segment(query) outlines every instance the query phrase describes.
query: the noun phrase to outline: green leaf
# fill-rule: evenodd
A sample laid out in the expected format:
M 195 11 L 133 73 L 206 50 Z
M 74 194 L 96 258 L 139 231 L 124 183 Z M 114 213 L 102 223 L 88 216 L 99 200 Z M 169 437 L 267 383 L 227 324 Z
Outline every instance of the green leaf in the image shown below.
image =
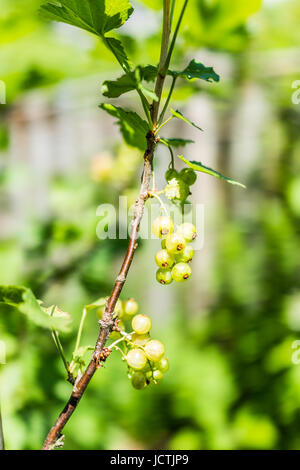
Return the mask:
M 238 182 L 231 179 L 231 178 L 227 177 L 216 171 L 204 165 L 200 162 L 194 161 L 190 161 L 186 159 L 182 156 L 178 156 L 178 159 L 179 158 L 191 168 L 195 171 L 197 171 L 205 173 L 215 177 L 223 179 L 229 183 L 233 185 L 236 185 L 241 187 L 245 189 L 247 187 L 246 186 Z
M 51 317 L 50 314 L 50 309 L 43 309 L 38 301 L 35 297 L 30 289 L 24 287 L 12 286 L 0 286 L 0 303 L 15 307 L 18 311 L 26 315 L 30 321 L 41 327 L 52 330 L 53 329 L 65 332 L 70 330 L 70 325 L 71 319 L 69 315 L 57 309 Z
M 196 128 L 201 131 L 203 131 L 203 129 L 202 129 L 194 123 L 185 117 L 184 117 L 182 113 L 177 110 L 178 111 L 174 111 L 173 109 L 170 109 L 171 114 L 176 118 L 180 119 Z
M 158 72 L 158 68 L 157 66 L 147 65 L 148 66 L 140 67 L 143 80 L 147 81 L 148 82 L 153 81 L 156 79 Z
M 122 107 L 117 107 L 111 104 L 101 104 L 100 108 L 104 110 L 114 117 L 118 119 L 117 123 L 120 127 L 124 139 L 128 145 L 139 148 L 141 150 L 145 150 L 147 145 L 146 136 L 149 130 L 147 122 L 142 119 L 138 114 L 132 111 L 127 111 L 121 108 Z
M 122 26 L 128 19 L 133 12 L 133 8 L 128 0 L 60 0 L 55 3 L 47 3 L 41 6 L 40 11 L 43 17 L 50 20 L 66 23 L 80 28 L 100 37 L 115 56 L 121 65 L 125 70 L 129 70 L 130 67 L 127 55 L 121 42 L 117 39 L 110 37 L 106 37 L 106 33 Z
M 94 347 L 90 345 L 85 346 L 81 347 L 80 348 L 73 352 L 73 361 L 76 362 L 80 362 L 77 360 L 79 360 L 83 359 L 84 355 L 89 351 L 93 351 L 94 349 Z
M 128 0 L 60 0 L 55 3 L 51 2 L 41 6 L 40 10 L 44 18 L 52 20 L 66 23 L 80 28 L 102 37 L 108 32 L 114 29 L 121 27 L 128 19 L 134 10 Z
M 189 79 L 193 79 L 198 78 L 210 82 L 214 81 L 219 83 L 220 76 L 216 73 L 212 67 L 207 67 L 203 64 L 199 62 L 196 62 L 194 58 L 183 71 L 178 71 L 168 70 L 167 75 L 175 77 L 184 77 Z M 148 65 L 144 67 L 141 67 L 143 78 L 146 81 L 154 81 L 157 76 L 158 70 L 157 66 Z
M 117 98 L 123 94 L 133 90 L 136 88 L 136 84 L 133 73 L 129 73 L 122 76 L 117 79 L 118 80 L 112 81 L 108 80 L 104 82 L 102 86 L 101 91 L 103 95 L 109 98 Z
M 107 97 L 112 98 L 116 98 L 120 96 L 125 93 L 129 92 L 133 90 L 140 90 L 144 96 L 148 97 L 152 100 L 158 101 L 158 99 L 155 93 L 147 88 L 142 84 L 142 77 L 141 68 L 137 67 L 133 72 L 129 72 L 114 81 L 105 81 L 102 86 L 102 94 Z
M 171 146 L 176 148 L 185 146 L 189 144 L 196 143 L 192 140 L 179 138 L 160 138 L 160 142 L 168 146 Z
M 106 305 L 107 299 L 105 298 L 100 298 L 92 303 L 85 306 L 86 311 L 89 311 L 97 308 L 102 307 Z
M 105 37 L 104 39 L 106 46 L 110 49 L 117 59 L 120 64 L 122 68 L 129 71 L 130 69 L 130 62 L 128 58 L 127 54 L 120 40 L 113 38 L 109 37 Z
M 204 66 L 201 62 L 197 62 L 193 59 L 185 69 L 181 72 L 169 72 L 174 76 L 176 76 L 185 77 L 189 79 L 194 79 L 196 78 L 204 80 L 210 82 L 214 81 L 219 83 L 220 77 L 218 74 L 216 74 L 213 68 Z

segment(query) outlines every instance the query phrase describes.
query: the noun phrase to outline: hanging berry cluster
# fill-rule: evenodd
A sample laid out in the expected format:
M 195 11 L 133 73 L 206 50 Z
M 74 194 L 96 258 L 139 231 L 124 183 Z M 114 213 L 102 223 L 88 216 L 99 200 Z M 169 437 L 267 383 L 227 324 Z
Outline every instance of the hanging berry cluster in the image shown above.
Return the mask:
M 177 231 L 174 234 L 174 222 L 169 216 L 160 216 L 152 223 L 152 231 L 155 236 L 162 239 L 161 246 L 162 249 L 157 252 L 155 256 L 155 262 L 159 268 L 156 273 L 156 278 L 159 283 L 163 285 L 170 284 L 173 280 L 177 282 L 183 282 L 189 279 L 192 273 L 192 271 L 189 263 L 192 261 L 194 254 L 194 250 L 189 243 L 195 240 L 197 234 L 195 226 L 190 223 L 184 223 L 178 227 Z
M 127 363 L 128 369 L 128 376 L 134 388 L 140 390 L 145 388 L 151 384 L 156 384 L 163 378 L 163 374 L 168 371 L 169 367 L 168 359 L 164 357 L 165 351 L 164 345 L 161 341 L 150 338 L 150 331 L 152 327 L 152 322 L 149 316 L 142 314 L 137 314 L 138 310 L 138 304 L 133 298 L 123 302 L 119 299 L 115 307 L 114 318 L 115 323 L 110 338 L 115 341 L 107 347 L 111 351 L 114 349 L 121 352 L 123 360 Z M 98 317 L 101 319 L 105 309 L 104 301 L 103 304 L 97 311 Z M 101 299 L 106 302 L 108 298 Z M 128 328 L 129 333 L 125 332 Z

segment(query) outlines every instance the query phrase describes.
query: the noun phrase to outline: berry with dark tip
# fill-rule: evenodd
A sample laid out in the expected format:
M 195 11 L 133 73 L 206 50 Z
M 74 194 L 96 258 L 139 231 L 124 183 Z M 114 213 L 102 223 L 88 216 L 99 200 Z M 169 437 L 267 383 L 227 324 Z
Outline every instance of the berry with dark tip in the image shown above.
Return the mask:
M 189 243 L 196 239 L 197 235 L 197 231 L 195 226 L 191 223 L 183 223 L 178 229 L 177 233 L 180 233 L 185 239 L 188 243 Z
M 192 261 L 194 254 L 194 250 L 191 245 L 186 245 L 186 246 L 183 251 L 179 254 L 175 256 L 176 263 L 185 262 L 183 263 L 188 263 Z
M 165 238 L 174 231 L 174 223 L 172 219 L 170 217 L 166 216 L 161 216 L 154 220 L 154 221 L 152 225 L 152 231 L 155 236 L 159 238 Z
M 166 239 L 166 248 L 169 253 L 174 254 L 178 254 L 182 251 L 183 251 L 186 245 L 186 241 L 183 235 L 182 234 L 178 232 L 174 234 L 170 234 Z
M 192 271 L 190 267 L 187 263 L 179 263 L 175 265 L 172 270 L 172 277 L 174 281 L 179 282 L 184 282 L 190 278 Z
M 171 283 L 172 283 L 173 279 L 172 277 L 171 270 L 169 269 L 158 269 L 156 273 L 156 278 L 159 283 L 163 285 L 167 285 Z
M 163 250 L 158 251 L 155 256 L 155 261 L 158 267 L 162 269 L 165 269 L 170 268 L 173 266 L 174 262 L 175 261 L 173 256 L 165 249 L 161 249 Z

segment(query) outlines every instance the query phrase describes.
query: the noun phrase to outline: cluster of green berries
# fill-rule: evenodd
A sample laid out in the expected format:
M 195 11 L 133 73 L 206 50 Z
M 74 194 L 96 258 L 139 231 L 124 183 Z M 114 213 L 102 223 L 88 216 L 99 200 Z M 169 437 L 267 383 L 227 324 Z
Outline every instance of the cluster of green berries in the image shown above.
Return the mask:
M 138 310 L 138 303 L 132 298 L 125 301 L 118 300 L 114 312 L 114 326 L 111 334 L 110 339 L 114 341 L 109 347 L 110 353 L 115 343 L 118 345 L 118 349 L 122 351 L 123 359 L 127 362 L 128 368 L 128 376 L 134 388 L 141 390 L 152 383 L 156 384 L 163 378 L 163 374 L 168 370 L 169 366 L 168 359 L 164 357 L 165 349 L 163 343 L 158 340 L 150 339 L 150 331 L 152 327 L 152 322 L 149 316 L 141 314 L 137 314 Z M 98 308 L 97 313 L 98 317 L 102 319 L 108 297 L 98 300 L 102 305 Z M 130 333 L 125 332 L 130 329 Z
M 167 185 L 164 191 L 166 196 L 169 200 L 177 202 L 184 203 L 190 194 L 190 187 L 196 182 L 197 176 L 193 170 L 189 168 L 186 168 L 179 172 L 174 169 L 168 169 L 165 175 Z
M 160 216 L 152 223 L 152 231 L 155 236 L 162 239 L 161 248 L 155 255 L 155 261 L 159 269 L 157 271 L 156 278 L 159 283 L 165 285 L 170 284 L 173 280 L 177 282 L 184 282 L 190 278 L 192 271 L 189 263 L 192 261 L 194 254 L 194 250 L 189 243 L 196 239 L 197 234 L 195 226 L 190 223 L 182 223 L 174 234 L 174 222 L 169 216 Z
M 163 378 L 163 374 L 168 371 L 169 367 L 168 359 L 164 357 L 165 351 L 164 345 L 161 341 L 150 338 L 150 332 L 152 325 L 151 319 L 147 315 L 139 314 L 132 319 L 132 328 L 134 332 L 131 336 L 131 340 L 127 341 L 127 346 L 130 346 L 130 350 L 126 353 L 126 360 L 128 367 L 128 376 L 134 388 L 139 389 L 143 389 L 152 383 L 156 384 Z

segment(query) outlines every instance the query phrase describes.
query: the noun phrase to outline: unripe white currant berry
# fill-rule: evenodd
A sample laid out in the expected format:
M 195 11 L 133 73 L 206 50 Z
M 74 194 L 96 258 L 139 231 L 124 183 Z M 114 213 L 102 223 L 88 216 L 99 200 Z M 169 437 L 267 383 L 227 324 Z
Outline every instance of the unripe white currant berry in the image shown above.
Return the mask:
M 178 254 L 183 251 L 186 245 L 186 241 L 182 234 L 180 233 L 170 234 L 166 239 L 166 248 L 169 253 L 174 254 Z
M 146 315 L 138 314 L 140 315 L 135 316 L 132 321 L 132 327 L 135 332 L 140 335 L 144 335 L 148 333 L 152 326 L 151 318 Z
M 127 362 L 129 366 L 133 369 L 138 370 L 140 370 L 144 368 L 147 362 L 147 359 L 145 354 L 143 350 L 138 348 L 134 348 L 129 351 L 126 357 Z
M 158 362 L 163 357 L 165 350 L 163 343 L 157 340 L 150 340 L 145 346 L 145 352 L 148 359 L 154 362 Z
M 156 219 L 155 220 L 152 225 L 152 231 L 155 236 L 159 238 L 165 238 L 171 233 L 173 233 L 174 229 L 174 223 L 172 219 L 170 217 L 166 216 L 161 216 Z
M 137 346 L 143 346 L 149 341 L 150 337 L 150 335 L 148 334 L 138 335 L 140 334 L 134 333 L 132 336 L 132 342 Z
M 136 314 L 138 310 L 138 305 L 136 301 L 132 298 L 123 303 L 123 308 L 125 315 L 127 315 L 132 316 Z
M 176 233 L 180 233 L 185 239 L 188 243 L 192 242 L 197 236 L 197 232 L 196 228 L 193 224 L 189 223 L 184 223 L 178 228 L 178 232 Z
M 158 251 L 155 256 L 155 261 L 158 267 L 162 269 L 164 269 L 171 268 L 173 265 L 175 260 L 174 259 L 173 255 L 172 255 L 165 249 L 161 249 L 163 250 Z
M 167 285 L 171 283 L 172 283 L 173 280 L 171 270 L 169 269 L 158 269 L 156 273 L 156 278 L 159 283 L 163 285 Z
M 184 262 L 184 263 L 193 261 L 192 260 L 194 255 L 194 250 L 191 245 L 186 245 L 186 246 L 183 251 L 179 254 L 175 256 L 176 263 Z
M 164 373 L 168 371 L 169 369 L 169 362 L 167 358 L 162 358 L 157 365 L 157 367 L 160 371 Z
M 187 263 L 178 263 L 177 265 L 176 263 L 172 270 L 172 277 L 174 281 L 179 282 L 183 282 L 187 280 L 188 280 L 191 275 L 192 271 L 190 267 Z
M 157 381 L 157 382 L 161 380 L 163 377 L 163 372 L 162 374 L 161 370 L 154 370 L 153 373 L 153 380 Z
M 146 387 L 146 379 L 145 375 L 141 372 L 136 372 L 132 375 L 131 382 L 133 387 L 138 390 L 141 390 Z

